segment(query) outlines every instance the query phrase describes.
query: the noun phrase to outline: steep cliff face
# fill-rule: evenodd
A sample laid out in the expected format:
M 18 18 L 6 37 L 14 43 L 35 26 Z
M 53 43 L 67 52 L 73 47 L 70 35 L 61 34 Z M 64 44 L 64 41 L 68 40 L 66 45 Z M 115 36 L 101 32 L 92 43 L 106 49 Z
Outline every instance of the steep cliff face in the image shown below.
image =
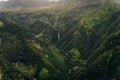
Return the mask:
M 3 10 L 8 9 L 8 7 L 13 10 L 16 9 L 23 9 L 25 12 L 17 11 L 0 12 L 0 39 L 1 37 L 0 44 L 0 80 L 120 80 L 120 10 L 119 5 L 113 4 L 109 2 L 101 3 L 105 0 L 97 1 L 99 0 L 67 0 L 61 1 L 57 3 L 56 1 L 52 1 L 48 2 L 47 0 L 40 1 L 36 0 L 11 0 L 8 2 L 0 2 L 3 7 Z M 49 10 L 44 8 L 42 10 L 27 12 L 25 11 L 29 11 L 29 7 L 32 10 L 36 9 L 40 7 L 51 5 L 58 6 L 52 9 L 57 9 L 59 10 Z M 64 7 L 63 11 L 58 9 Z M 106 0 L 109 1 L 116 1 L 114 0 Z M 73 7 L 73 9 L 67 9 Z

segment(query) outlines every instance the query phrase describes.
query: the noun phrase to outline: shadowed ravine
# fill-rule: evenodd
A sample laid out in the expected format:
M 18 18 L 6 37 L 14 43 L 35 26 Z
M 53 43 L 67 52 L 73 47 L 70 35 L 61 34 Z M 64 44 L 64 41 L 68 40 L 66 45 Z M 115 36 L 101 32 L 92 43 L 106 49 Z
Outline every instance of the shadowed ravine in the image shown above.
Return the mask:
M 59 1 L 35 0 L 18 0 L 2 1 L 0 0 L 0 80 L 120 80 L 120 7 L 119 0 L 63 0 Z

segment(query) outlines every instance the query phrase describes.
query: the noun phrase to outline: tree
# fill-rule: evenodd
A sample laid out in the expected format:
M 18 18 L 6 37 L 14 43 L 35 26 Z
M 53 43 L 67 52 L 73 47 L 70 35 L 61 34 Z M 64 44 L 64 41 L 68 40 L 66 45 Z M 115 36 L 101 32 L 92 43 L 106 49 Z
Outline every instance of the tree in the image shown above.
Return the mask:
M 4 27 L 3 26 L 3 22 L 0 21 L 0 28 Z M 1 43 L 2 39 L 0 37 L 0 46 L 2 42 Z
M 42 79 L 46 79 L 48 77 L 49 73 L 48 69 L 44 68 L 42 68 L 39 74 L 39 78 Z
M 4 23 L 3 25 L 3 22 L 0 21 L 0 28 L 3 27 Z

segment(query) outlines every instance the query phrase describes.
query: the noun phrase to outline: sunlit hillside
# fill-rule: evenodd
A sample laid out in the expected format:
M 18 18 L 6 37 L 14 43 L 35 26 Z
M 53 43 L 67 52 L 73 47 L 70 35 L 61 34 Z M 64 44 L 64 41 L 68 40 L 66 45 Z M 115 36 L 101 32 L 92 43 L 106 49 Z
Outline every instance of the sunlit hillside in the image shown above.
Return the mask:
M 120 5 L 119 0 L 48 0 L 0 0 L 0 80 L 120 80 Z

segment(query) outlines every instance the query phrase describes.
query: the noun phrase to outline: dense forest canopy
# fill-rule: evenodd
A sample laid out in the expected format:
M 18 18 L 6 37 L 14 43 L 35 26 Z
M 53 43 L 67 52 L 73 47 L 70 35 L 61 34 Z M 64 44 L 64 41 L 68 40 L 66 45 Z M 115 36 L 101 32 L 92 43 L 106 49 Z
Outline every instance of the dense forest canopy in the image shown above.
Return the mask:
M 120 80 L 120 22 L 120 9 L 119 0 L 100 0 L 102 1 L 96 0 L 64 0 L 60 1 L 58 8 L 56 7 L 33 10 L 33 8 L 29 8 L 34 5 L 26 5 L 25 1 L 32 4 L 34 3 L 33 0 L 9 0 L 13 3 L 5 2 L 0 2 L 0 4 L 6 4 L 7 6 L 2 6 L 0 14 L 0 80 Z M 59 4 L 55 1 L 50 1 L 49 4 Z M 20 9 L 22 7 L 26 8 L 18 11 L 12 9 L 18 9 L 18 5 Z M 43 0 L 46 6 L 48 4 L 47 0 Z M 70 3 L 72 4 L 67 4 L 63 6 L 63 3 Z M 7 9 L 9 3 L 9 10 Z M 65 9 L 60 9 L 59 7 L 64 8 Z M 39 1 L 40 0 L 34 0 Z

